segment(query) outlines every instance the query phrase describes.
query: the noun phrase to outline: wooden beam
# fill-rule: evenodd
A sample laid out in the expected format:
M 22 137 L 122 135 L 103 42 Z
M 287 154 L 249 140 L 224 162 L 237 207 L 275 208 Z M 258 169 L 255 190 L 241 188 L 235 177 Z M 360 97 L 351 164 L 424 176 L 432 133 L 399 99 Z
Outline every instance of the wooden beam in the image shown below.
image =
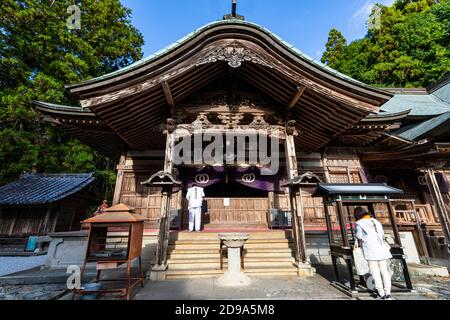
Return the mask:
M 168 105 L 169 106 L 171 115 L 173 115 L 174 114 L 175 104 L 171 91 L 169 84 L 167 81 L 161 82 L 161 83 Z
M 438 217 L 440 222 L 445 239 L 446 244 L 448 249 L 450 245 L 450 223 L 448 219 L 446 207 L 436 178 L 434 169 L 428 167 L 425 172 L 425 176 L 430 193 L 433 206 Z
M 295 106 L 302 96 L 306 88 L 305 86 L 297 86 L 296 92 L 293 95 L 287 107 L 287 111 L 289 111 Z

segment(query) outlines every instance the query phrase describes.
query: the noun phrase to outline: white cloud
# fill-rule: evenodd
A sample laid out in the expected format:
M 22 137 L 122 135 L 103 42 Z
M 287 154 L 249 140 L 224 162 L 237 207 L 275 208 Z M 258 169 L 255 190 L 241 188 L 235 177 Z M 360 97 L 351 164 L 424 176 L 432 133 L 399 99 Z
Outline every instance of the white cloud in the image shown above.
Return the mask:
M 316 50 L 315 53 L 315 59 L 319 61 L 321 60 L 323 54 L 323 50 Z
M 359 29 L 360 28 L 364 28 L 369 17 L 372 11 L 373 6 L 376 4 L 381 4 L 387 6 L 393 5 L 392 4 L 396 1 L 394 0 L 367 0 L 361 7 L 357 9 L 350 19 L 349 22 L 351 26 L 351 27 Z

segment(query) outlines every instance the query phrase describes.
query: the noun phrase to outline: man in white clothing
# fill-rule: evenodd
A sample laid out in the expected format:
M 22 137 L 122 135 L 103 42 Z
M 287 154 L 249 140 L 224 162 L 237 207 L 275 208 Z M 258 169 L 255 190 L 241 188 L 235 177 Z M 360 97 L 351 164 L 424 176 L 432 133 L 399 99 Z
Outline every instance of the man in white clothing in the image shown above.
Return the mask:
M 201 218 L 203 199 L 205 196 L 203 188 L 197 186 L 197 184 L 193 184 L 193 186 L 188 189 L 186 197 L 189 203 L 189 230 L 191 233 L 194 229 L 195 224 L 195 231 L 200 233 L 201 223 Z

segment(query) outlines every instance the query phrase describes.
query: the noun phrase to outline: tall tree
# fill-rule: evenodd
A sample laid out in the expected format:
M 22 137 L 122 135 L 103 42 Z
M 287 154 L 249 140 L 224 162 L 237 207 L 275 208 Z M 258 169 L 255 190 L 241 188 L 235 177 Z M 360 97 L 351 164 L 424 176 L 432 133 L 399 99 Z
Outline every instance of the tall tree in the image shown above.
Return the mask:
M 330 30 L 327 43 L 326 44 L 326 50 L 323 55 L 321 61 L 328 65 L 334 65 L 338 61 L 339 61 L 342 55 L 344 48 L 347 44 L 347 42 L 345 38 L 340 31 L 334 28 Z
M 90 148 L 66 136 L 54 128 L 39 121 L 39 116 L 31 107 L 32 99 L 64 104 L 74 104 L 63 85 L 81 81 L 113 71 L 125 66 L 141 58 L 142 35 L 132 25 L 130 19 L 131 11 L 121 5 L 120 0 L 85 0 L 81 1 L 65 0 L 2 0 L 0 11 L 0 184 L 14 179 L 23 171 L 30 171 L 34 165 L 39 171 L 58 172 L 93 171 L 103 172 L 105 180 L 111 180 L 111 173 L 105 170 L 111 162 L 98 154 Z M 67 8 L 75 3 L 80 7 L 81 26 L 80 30 L 69 30 L 67 21 L 72 13 Z
M 356 79 L 376 86 L 397 87 L 414 87 L 427 86 L 441 79 L 446 73 L 450 72 L 450 19 L 450 0 L 397 0 L 391 7 L 379 6 L 381 8 L 378 27 L 370 28 L 365 38 L 354 41 L 344 47 L 339 55 L 335 55 L 336 59 L 329 62 L 329 66 Z M 328 48 L 323 57 L 330 55 Z M 375 18 L 373 12 L 371 19 Z

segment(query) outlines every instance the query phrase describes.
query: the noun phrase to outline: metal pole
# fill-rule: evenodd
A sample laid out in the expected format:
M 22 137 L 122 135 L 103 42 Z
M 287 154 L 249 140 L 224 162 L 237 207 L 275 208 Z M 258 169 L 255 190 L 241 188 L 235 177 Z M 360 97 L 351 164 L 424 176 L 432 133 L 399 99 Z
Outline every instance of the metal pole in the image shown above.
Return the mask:
M 236 17 L 237 7 L 237 0 L 233 0 L 232 3 L 232 16 L 235 17 Z

